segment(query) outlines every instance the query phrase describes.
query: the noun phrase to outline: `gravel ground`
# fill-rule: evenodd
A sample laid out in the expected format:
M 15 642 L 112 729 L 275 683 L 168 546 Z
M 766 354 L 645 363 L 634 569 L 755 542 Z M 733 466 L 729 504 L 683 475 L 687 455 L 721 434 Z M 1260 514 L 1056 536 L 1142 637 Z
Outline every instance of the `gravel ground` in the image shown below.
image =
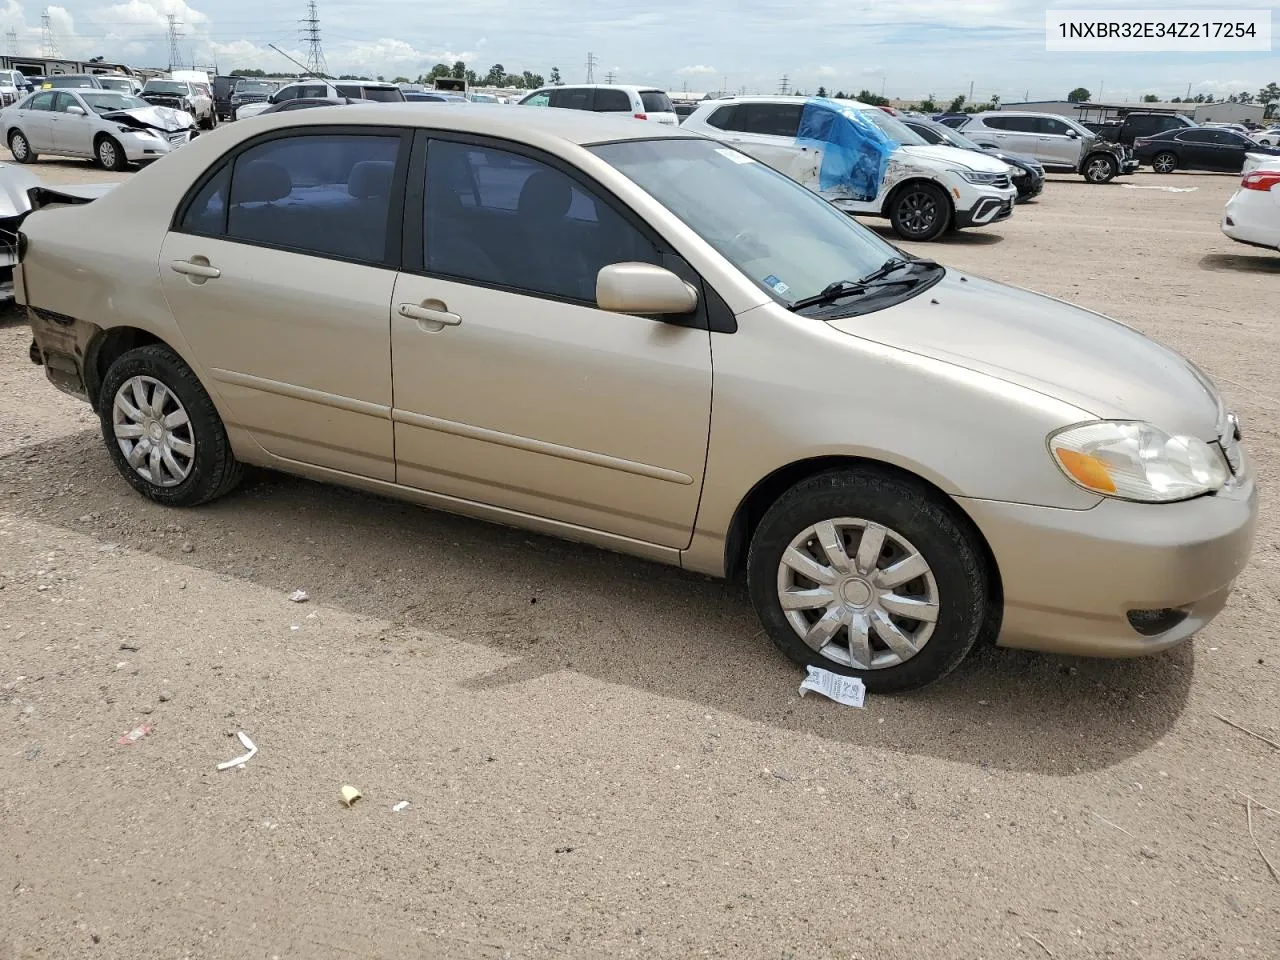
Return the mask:
M 796 695 L 800 676 L 763 638 L 741 589 L 626 558 L 277 475 L 258 475 L 233 497 L 198 511 L 169 511 L 138 498 L 113 473 L 88 408 L 56 392 L 26 357 L 29 331 L 11 310 L 0 323 L 0 958 L 658 957 L 881 958 L 1275 957 L 1280 935 L 1280 889 L 1249 837 L 1242 795 L 1253 796 L 1256 841 L 1280 865 L 1280 752 L 1215 718 L 1215 712 L 1279 742 L 1280 654 L 1275 650 L 1280 532 L 1271 509 L 1280 385 L 1280 257 L 1230 243 L 1217 224 L 1236 177 L 1146 174 L 1100 188 L 1060 177 L 1008 223 L 915 248 L 946 263 L 1106 311 L 1181 349 L 1214 376 L 1240 415 L 1264 484 L 1264 512 L 1254 557 L 1229 608 L 1193 645 L 1150 659 L 1105 663 L 986 649 L 945 682 L 913 696 L 871 698 L 864 711 Z M 46 162 L 37 169 L 51 181 L 109 179 L 83 164 Z M 261 750 L 243 769 L 215 772 L 215 764 L 242 752 L 235 731 L 246 730 Z M 151 734 L 126 747 L 116 738 L 145 723 Z M 364 793 L 350 810 L 338 801 L 343 783 Z

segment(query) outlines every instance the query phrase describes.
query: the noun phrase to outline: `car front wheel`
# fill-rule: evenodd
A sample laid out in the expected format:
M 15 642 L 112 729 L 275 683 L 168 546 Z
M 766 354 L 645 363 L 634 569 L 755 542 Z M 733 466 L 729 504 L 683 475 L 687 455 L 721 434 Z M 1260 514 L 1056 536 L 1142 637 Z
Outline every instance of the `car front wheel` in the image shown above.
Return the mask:
M 95 152 L 98 163 L 106 170 L 115 171 L 121 171 L 126 169 L 128 164 L 127 158 L 121 145 L 113 138 L 109 136 L 102 136 L 95 147 Z
M 104 440 L 119 472 L 137 491 L 153 500 L 171 506 L 196 506 L 226 494 L 239 482 L 242 470 L 232 451 L 225 429 L 211 399 L 189 366 L 165 346 L 151 345 L 125 352 L 111 364 L 102 384 L 98 407 Z
M 1153 159 L 1152 166 L 1155 172 L 1163 174 L 1167 174 L 1171 173 L 1176 169 L 1178 164 L 1176 156 L 1170 152 L 1163 152 L 1156 155 Z
M 926 182 L 914 182 L 903 187 L 895 197 L 890 208 L 890 219 L 895 232 L 904 239 L 921 242 L 931 241 L 943 233 L 951 221 L 951 207 L 946 193 L 935 184 Z
M 1084 174 L 1085 178 L 1092 183 L 1102 184 L 1110 181 L 1119 173 L 1118 165 L 1114 158 L 1106 155 L 1097 155 L 1087 159 Z
M 947 675 L 964 659 L 982 631 L 988 614 L 988 574 L 974 533 L 942 500 L 924 487 L 873 469 L 826 472 L 796 485 L 769 509 L 753 536 L 748 557 L 748 586 L 756 611 L 774 643 L 795 662 L 862 678 L 868 690 L 887 693 L 921 687 Z

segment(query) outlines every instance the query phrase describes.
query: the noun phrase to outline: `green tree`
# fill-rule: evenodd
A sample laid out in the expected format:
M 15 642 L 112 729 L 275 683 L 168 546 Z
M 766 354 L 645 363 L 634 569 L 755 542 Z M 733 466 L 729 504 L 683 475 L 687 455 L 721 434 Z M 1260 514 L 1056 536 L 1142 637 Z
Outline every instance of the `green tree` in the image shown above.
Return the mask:
M 266 73 L 260 69 L 254 68 L 240 68 L 231 71 L 229 75 L 243 77 L 267 77 Z
M 464 78 L 469 86 L 475 86 L 481 84 L 481 78 L 475 70 L 466 68 Z
M 1077 103 L 1087 102 L 1091 100 L 1091 93 L 1087 88 L 1077 87 L 1068 93 L 1067 98 L 1068 102 Z
M 448 78 L 453 76 L 451 68 L 449 65 L 442 63 L 437 63 L 426 76 L 427 82 L 440 78 Z
M 965 95 L 961 94 L 953 98 L 948 107 L 946 112 L 953 113 L 957 113 L 961 111 L 965 102 Z
M 1178 96 L 1174 96 L 1170 102 L 1175 103 L 1182 103 L 1182 98 Z
M 396 84 L 403 83 L 408 83 L 412 82 L 408 77 L 402 76 L 398 76 L 391 81 Z
M 550 84 L 556 86 L 564 85 L 558 67 L 552 66 L 550 73 Z
M 452 71 L 452 77 L 458 79 L 464 79 L 468 72 L 465 62 L 461 61 L 457 61 L 453 64 Z
M 888 105 L 890 101 L 886 98 L 863 88 L 856 96 L 857 100 L 876 106 Z
M 927 113 L 934 113 L 938 112 L 938 106 L 932 93 L 928 98 L 920 102 L 919 107 L 920 112 Z
M 1246 91 L 1238 94 L 1238 102 L 1242 104 L 1253 104 L 1255 99 L 1252 93 Z
M 847 99 L 846 93 L 842 90 L 838 90 L 833 98 L 840 100 Z
M 1154 103 L 1159 102 L 1157 95 L 1153 94 L 1144 94 L 1141 99 L 1141 102 L 1148 103 Z
M 990 98 L 990 102 L 993 109 L 998 109 L 1000 102 L 1000 96 L 997 94 L 993 94 Z
M 1258 91 L 1255 97 L 1257 102 L 1267 107 L 1270 107 L 1280 101 L 1280 85 L 1274 82 L 1272 82 Z
M 544 79 L 541 75 L 535 74 L 527 70 L 522 73 L 523 85 L 525 89 L 535 90 L 544 86 Z
M 822 98 L 827 98 L 828 94 L 825 87 L 820 85 L 817 91 L 817 97 Z
M 522 76 L 514 74 L 504 74 L 501 86 L 511 88 L 523 88 L 523 80 Z
M 501 86 L 507 72 L 501 63 L 492 65 L 487 74 L 484 76 L 483 83 L 492 86 Z

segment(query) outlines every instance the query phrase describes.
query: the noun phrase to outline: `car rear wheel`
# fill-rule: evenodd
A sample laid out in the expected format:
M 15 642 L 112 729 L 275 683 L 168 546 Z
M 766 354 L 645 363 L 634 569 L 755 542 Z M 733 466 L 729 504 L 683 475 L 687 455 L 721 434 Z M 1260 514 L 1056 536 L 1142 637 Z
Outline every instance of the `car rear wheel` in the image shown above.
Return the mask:
M 1178 164 L 1176 156 L 1170 152 L 1161 152 L 1154 157 L 1152 165 L 1155 172 L 1163 174 L 1167 174 L 1171 173 L 1176 169 Z
M 921 242 L 931 241 L 943 233 L 951 221 L 951 207 L 946 193 L 935 184 L 926 182 L 912 182 L 901 188 L 890 205 L 890 219 L 895 232 L 904 239 Z
M 38 159 L 25 135 L 21 131 L 15 130 L 9 135 L 9 149 L 16 162 L 23 163 L 30 163 Z
M 1108 155 L 1101 154 L 1089 157 L 1086 161 L 1084 175 L 1089 182 L 1100 184 L 1109 182 L 1118 174 L 1119 168 L 1115 159 Z
M 195 506 L 217 498 L 232 490 L 241 478 L 242 467 L 234 456 L 224 427 L 211 400 L 192 370 L 166 346 L 150 345 L 126 352 L 112 363 L 103 381 L 98 405 L 104 441 L 120 474 L 139 492 L 157 502 L 172 506 Z
M 95 154 L 98 162 L 104 169 L 112 171 L 121 171 L 126 169 L 128 162 L 122 147 L 115 139 L 109 136 L 103 136 L 98 141 L 95 148 Z
M 754 607 L 774 643 L 795 662 L 861 678 L 870 691 L 889 692 L 918 688 L 946 676 L 963 660 L 981 633 L 987 617 L 988 577 L 975 534 L 949 507 L 925 488 L 874 469 L 830 471 L 797 484 L 769 509 L 752 538 L 748 560 L 748 584 Z

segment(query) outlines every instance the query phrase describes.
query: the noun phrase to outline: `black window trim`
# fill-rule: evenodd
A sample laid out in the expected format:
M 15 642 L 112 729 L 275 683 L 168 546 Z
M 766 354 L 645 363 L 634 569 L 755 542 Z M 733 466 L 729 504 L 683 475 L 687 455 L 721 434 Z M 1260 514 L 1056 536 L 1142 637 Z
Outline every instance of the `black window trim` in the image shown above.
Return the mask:
M 171 232 L 324 259 L 398 271 L 402 258 L 401 244 L 406 198 L 405 194 L 413 132 L 411 128 L 377 125 L 333 125 L 287 127 L 271 131 L 241 142 L 218 158 L 193 183 L 176 208 L 169 227 Z M 238 157 L 250 149 L 275 140 L 296 138 L 300 136 L 363 136 L 394 137 L 400 140 L 391 187 L 384 258 L 379 261 L 345 257 L 318 251 L 228 236 L 229 200 L 234 183 L 234 164 Z M 191 204 L 207 184 L 227 167 L 231 168 L 221 228 L 217 234 L 184 229 L 182 225 Z
M 643 317 L 666 324 L 725 333 L 736 333 L 736 319 L 726 303 L 695 269 L 640 216 L 605 186 L 561 158 L 524 143 L 493 136 L 472 134 L 450 130 L 418 129 L 414 135 L 405 194 L 401 271 L 406 274 L 443 280 L 516 295 L 598 309 L 598 303 L 482 280 L 428 271 L 422 264 L 426 263 L 424 234 L 427 157 L 431 139 L 505 151 L 545 165 L 566 175 L 591 196 L 604 203 L 653 245 L 662 264 L 698 289 L 698 309 L 688 316 Z

